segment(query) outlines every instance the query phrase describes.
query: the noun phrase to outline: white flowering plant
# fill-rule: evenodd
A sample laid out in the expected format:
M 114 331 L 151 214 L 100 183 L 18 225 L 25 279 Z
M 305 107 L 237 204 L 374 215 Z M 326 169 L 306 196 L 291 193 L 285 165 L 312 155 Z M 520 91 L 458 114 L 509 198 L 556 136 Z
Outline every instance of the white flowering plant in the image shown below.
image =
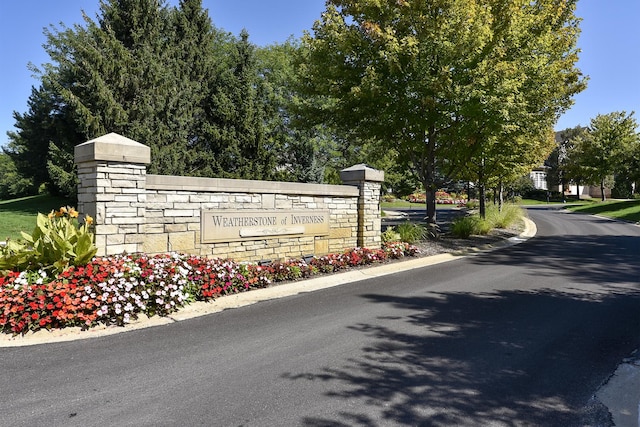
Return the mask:
M 209 301 L 221 296 L 269 286 L 276 281 L 295 280 L 323 272 L 331 272 L 350 267 L 370 264 L 417 253 L 417 247 L 397 242 L 385 244 L 383 249 L 356 248 L 337 254 L 315 257 L 308 263 L 303 260 L 291 260 L 264 266 L 253 263 L 238 263 L 231 260 L 217 259 L 173 253 L 151 256 L 142 254 L 105 257 L 95 257 L 84 266 L 71 265 L 57 275 L 48 270 L 8 271 L 0 275 L 0 332 L 20 334 L 41 329 L 56 329 L 71 326 L 90 328 L 100 323 L 110 325 L 124 325 L 136 319 L 140 314 L 165 316 L 194 301 Z

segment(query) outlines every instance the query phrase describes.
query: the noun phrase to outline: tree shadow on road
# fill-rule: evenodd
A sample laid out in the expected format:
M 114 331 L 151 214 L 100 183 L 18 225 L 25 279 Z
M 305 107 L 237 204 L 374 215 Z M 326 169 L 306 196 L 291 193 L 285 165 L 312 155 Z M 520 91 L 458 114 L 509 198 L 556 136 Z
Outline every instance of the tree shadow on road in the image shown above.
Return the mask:
M 622 359 L 640 344 L 639 290 L 611 288 L 595 294 L 581 295 L 550 290 L 523 292 L 506 291 L 476 295 L 467 293 L 433 293 L 418 298 L 374 294 L 362 295 L 364 301 L 380 305 L 385 314 L 368 323 L 355 324 L 349 329 L 365 338 L 366 344 L 342 366 L 328 366 L 319 372 L 285 373 L 283 377 L 295 381 L 319 381 L 326 396 L 337 399 L 336 410 L 329 416 L 310 416 L 301 421 L 305 426 L 388 425 L 434 426 L 470 425 L 485 426 L 542 426 L 609 425 L 609 414 L 596 405 L 587 406 L 592 395 Z M 349 410 L 344 407 L 367 408 Z
M 363 302 L 378 305 L 381 315 L 372 321 L 352 325 L 349 329 L 366 343 L 341 366 L 328 366 L 319 372 L 286 373 L 283 377 L 296 381 L 320 380 L 324 394 L 337 400 L 331 416 L 308 416 L 301 424 L 314 427 L 352 425 L 378 426 L 397 425 L 426 426 L 611 426 L 610 414 L 590 398 L 615 370 L 618 364 L 640 346 L 640 268 L 638 264 L 640 237 L 635 229 L 619 228 L 609 220 L 588 218 L 588 222 L 600 224 L 609 235 L 540 236 L 519 245 L 472 257 L 468 261 L 475 265 L 506 266 L 502 276 L 522 281 L 522 274 L 509 276 L 509 266 L 531 278 L 524 288 L 531 291 L 497 290 L 489 293 L 449 292 L 425 292 L 417 297 L 380 293 L 362 295 Z M 558 284 L 557 277 L 566 278 L 567 285 L 561 290 L 547 288 Z M 588 217 L 577 217 L 566 228 L 580 230 L 578 222 Z
M 525 267 L 529 275 L 535 277 L 566 276 L 579 283 L 604 284 L 638 284 L 640 280 L 640 237 L 629 235 L 612 235 L 608 236 L 594 235 L 568 235 L 560 237 L 537 237 L 525 243 L 473 258 L 472 262 L 482 265 L 505 265 Z

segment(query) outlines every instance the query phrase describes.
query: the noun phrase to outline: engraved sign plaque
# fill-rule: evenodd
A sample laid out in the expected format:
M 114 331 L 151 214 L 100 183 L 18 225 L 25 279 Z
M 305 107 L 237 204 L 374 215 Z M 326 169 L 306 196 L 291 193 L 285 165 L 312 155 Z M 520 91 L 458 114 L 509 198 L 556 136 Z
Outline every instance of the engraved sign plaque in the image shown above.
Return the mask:
M 324 236 L 329 234 L 329 210 L 319 210 L 293 211 L 287 210 L 202 210 L 201 215 L 201 243 L 215 243 L 279 237 L 284 236 Z

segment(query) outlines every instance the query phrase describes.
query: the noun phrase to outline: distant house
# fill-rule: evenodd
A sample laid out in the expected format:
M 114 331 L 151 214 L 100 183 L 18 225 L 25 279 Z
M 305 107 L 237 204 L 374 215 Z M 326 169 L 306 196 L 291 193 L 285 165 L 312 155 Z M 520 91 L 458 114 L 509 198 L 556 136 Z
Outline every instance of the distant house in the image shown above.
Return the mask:
M 564 192 L 565 196 L 577 196 L 581 199 L 586 198 L 601 198 L 600 186 L 586 186 L 582 185 L 578 186 L 574 183 L 565 184 Z M 540 190 L 549 190 L 555 192 L 561 191 L 560 186 L 553 186 L 550 189 L 547 182 L 547 170 L 550 169 L 546 166 L 542 166 L 533 169 L 529 175 L 533 182 L 534 188 Z M 611 190 L 605 187 L 605 198 L 611 198 Z
M 540 190 L 548 190 L 547 177 L 547 170 L 550 169 L 546 166 L 541 166 L 535 168 L 531 171 L 529 175 L 533 182 L 534 188 Z
M 565 194 L 574 196 L 577 194 L 580 199 L 587 198 L 594 198 L 598 199 L 601 198 L 601 191 L 599 186 L 578 186 L 574 184 L 570 184 L 568 188 L 565 189 Z M 605 197 L 610 199 L 611 195 L 611 189 L 605 187 Z
M 565 183 L 564 194 L 567 196 L 578 196 L 578 198 L 601 198 L 601 191 L 599 186 L 588 186 L 581 185 L 579 186 L 572 182 L 570 183 Z M 533 182 L 534 187 L 539 190 L 561 191 L 564 190 L 557 186 L 553 186 L 549 188 L 547 180 L 547 173 L 550 167 L 543 165 L 532 170 L 529 175 Z M 560 132 L 556 132 L 555 137 L 557 143 L 560 143 L 562 137 Z M 605 188 L 605 195 L 607 198 L 611 197 L 611 189 Z

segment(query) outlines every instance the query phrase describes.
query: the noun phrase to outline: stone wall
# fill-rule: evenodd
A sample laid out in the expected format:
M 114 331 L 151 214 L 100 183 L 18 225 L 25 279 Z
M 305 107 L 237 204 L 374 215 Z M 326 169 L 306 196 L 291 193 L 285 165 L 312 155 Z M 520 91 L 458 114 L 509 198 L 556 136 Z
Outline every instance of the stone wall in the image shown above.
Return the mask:
M 98 255 L 143 252 L 151 254 L 172 251 L 215 257 L 254 261 L 287 259 L 338 252 L 357 246 L 380 247 L 380 185 L 384 177 L 382 172 L 360 165 L 342 171 L 341 176 L 346 185 L 330 185 L 153 175 L 146 175 L 146 165 L 150 163 L 150 151 L 148 147 L 116 134 L 109 134 L 76 146 L 75 157 L 79 175 L 78 210 L 94 218 Z

